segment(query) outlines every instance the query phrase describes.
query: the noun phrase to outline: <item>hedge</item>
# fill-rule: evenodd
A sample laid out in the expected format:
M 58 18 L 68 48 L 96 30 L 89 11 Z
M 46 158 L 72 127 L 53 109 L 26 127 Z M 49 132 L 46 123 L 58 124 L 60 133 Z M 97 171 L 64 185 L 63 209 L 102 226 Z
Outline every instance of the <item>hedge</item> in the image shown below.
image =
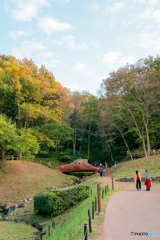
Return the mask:
M 53 216 L 57 216 L 58 215 L 69 208 L 77 203 L 82 200 L 90 196 L 90 187 L 88 186 L 77 186 L 64 190 L 56 192 L 46 192 L 38 193 L 38 194 L 34 196 L 34 211 L 38 213 L 39 214 L 48 215 L 53 214 Z
M 71 157 L 67 155 L 64 155 L 60 157 L 59 160 L 60 161 L 70 161 L 71 159 Z

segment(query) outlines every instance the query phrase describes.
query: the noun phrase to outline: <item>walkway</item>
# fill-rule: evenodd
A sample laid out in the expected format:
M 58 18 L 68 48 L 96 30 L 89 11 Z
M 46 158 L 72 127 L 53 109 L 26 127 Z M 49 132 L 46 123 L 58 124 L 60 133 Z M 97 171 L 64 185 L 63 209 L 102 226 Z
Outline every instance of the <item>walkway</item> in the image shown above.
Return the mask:
M 143 187 L 141 191 L 134 189 L 129 189 L 122 192 L 116 193 L 110 200 L 107 206 L 105 215 L 104 230 L 104 240 L 128 240 L 130 239 L 135 240 L 142 239 L 151 240 L 155 239 L 160 240 L 160 185 L 156 185 L 158 186 L 153 186 L 149 192 L 145 191 Z M 142 232 L 150 232 L 148 233 L 157 232 L 159 236 L 131 236 L 131 232 L 141 233 Z

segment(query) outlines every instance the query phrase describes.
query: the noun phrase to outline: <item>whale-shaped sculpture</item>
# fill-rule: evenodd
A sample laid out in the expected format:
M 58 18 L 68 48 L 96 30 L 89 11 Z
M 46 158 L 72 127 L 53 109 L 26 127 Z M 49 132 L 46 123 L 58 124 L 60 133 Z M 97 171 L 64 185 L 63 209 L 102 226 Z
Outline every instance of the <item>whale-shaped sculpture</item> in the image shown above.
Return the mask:
M 96 167 L 95 167 L 92 165 L 88 163 L 88 159 L 78 159 L 73 162 L 69 164 L 61 165 L 60 165 L 58 170 L 62 172 L 77 172 L 92 171 L 97 171 L 100 169 Z

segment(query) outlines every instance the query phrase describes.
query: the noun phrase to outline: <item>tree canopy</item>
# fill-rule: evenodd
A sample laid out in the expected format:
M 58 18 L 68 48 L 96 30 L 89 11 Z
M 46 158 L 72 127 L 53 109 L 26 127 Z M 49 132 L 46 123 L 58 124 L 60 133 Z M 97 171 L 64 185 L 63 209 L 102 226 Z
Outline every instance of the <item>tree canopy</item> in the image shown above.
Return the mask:
M 93 162 L 102 162 L 107 161 L 111 166 L 114 160 L 120 161 L 127 157 L 133 158 L 140 155 L 138 151 L 142 152 L 141 156 L 149 156 L 153 153 L 152 148 L 160 149 L 160 57 L 141 59 L 134 64 L 122 67 L 117 70 L 110 73 L 108 78 L 104 79 L 101 84 L 98 97 L 93 95 L 88 92 L 72 92 L 68 89 L 64 87 L 57 81 L 52 73 L 47 70 L 45 66 L 37 67 L 32 60 L 27 60 L 26 58 L 21 61 L 12 56 L 3 56 L 0 56 L 0 152 L 2 161 L 7 154 L 17 154 L 21 159 L 21 156 L 45 155 L 56 152 L 70 155 L 73 160 L 79 157 L 88 159 Z

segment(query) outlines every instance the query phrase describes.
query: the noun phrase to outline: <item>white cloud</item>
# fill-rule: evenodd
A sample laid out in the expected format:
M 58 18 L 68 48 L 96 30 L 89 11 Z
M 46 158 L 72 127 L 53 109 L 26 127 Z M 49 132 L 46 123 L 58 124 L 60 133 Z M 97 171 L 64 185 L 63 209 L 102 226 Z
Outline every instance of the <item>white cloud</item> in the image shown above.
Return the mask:
M 96 70 L 91 68 L 87 65 L 83 63 L 77 63 L 75 67 L 76 71 L 80 72 L 87 75 L 94 75 L 96 72 Z
M 32 19 L 33 18 L 37 16 L 39 8 L 42 6 L 48 6 L 48 0 L 11 0 L 10 2 L 12 6 L 13 3 L 13 9 L 11 10 L 11 14 L 14 19 L 20 21 L 31 21 Z
M 40 53 L 38 56 L 42 58 L 48 58 L 46 59 L 50 58 L 55 55 L 53 52 L 42 52 L 44 53 Z
M 87 68 L 85 64 L 81 63 L 77 63 L 75 67 L 76 70 L 82 72 L 86 71 Z
M 91 43 L 94 47 L 99 48 L 100 47 L 99 44 L 93 41 L 91 41 Z
M 16 39 L 20 37 L 25 36 L 25 32 L 23 31 L 12 31 L 14 32 L 10 32 L 9 34 L 11 38 Z
M 63 0 L 63 3 L 71 3 L 71 0 Z
M 39 28 L 41 28 L 41 29 L 49 34 L 59 31 L 70 30 L 72 30 L 73 26 L 71 24 L 58 22 L 58 21 L 53 18 L 45 17 L 47 18 L 43 18 L 39 19 L 39 23 L 38 24 Z
M 48 39 L 48 42 L 51 43 L 52 43 L 59 46 L 62 45 L 63 45 L 63 41 L 58 41 L 54 39 Z
M 121 10 L 125 5 L 127 3 L 123 2 L 115 2 L 113 6 L 113 7 L 110 8 L 111 13 L 114 14 Z
M 51 61 L 47 62 L 43 62 L 43 64 L 40 64 L 46 66 L 48 68 L 57 68 L 65 64 L 57 59 L 52 59 Z
M 125 65 L 127 64 L 125 63 L 127 63 L 131 64 L 135 62 L 135 58 L 131 56 L 127 56 L 129 57 L 124 57 L 119 60 L 119 63 Z
M 100 9 L 101 7 L 101 5 L 97 2 L 93 3 L 89 5 L 89 10 L 92 11 L 96 11 Z
M 87 88 L 84 87 L 84 84 L 80 85 L 76 83 L 69 83 L 71 84 L 67 84 L 66 87 L 72 91 L 78 91 L 76 90 L 80 91 L 78 92 L 87 91 Z
M 25 58 L 23 57 L 30 58 L 32 56 L 32 52 L 36 52 L 40 50 L 45 49 L 46 47 L 40 43 L 39 43 L 35 41 L 23 41 L 22 45 L 19 47 L 17 47 L 13 48 L 12 55 L 19 59 Z
M 145 4 L 146 2 L 146 0 L 138 0 L 139 3 Z
M 9 33 L 10 37 L 16 40 L 17 39 L 21 37 L 24 37 L 32 35 L 33 32 L 31 30 L 29 31 L 24 32 L 26 31 L 13 31 Z
M 137 15 L 136 19 L 146 19 L 153 20 L 157 22 L 160 22 L 160 10 L 158 9 L 156 10 L 152 7 L 154 6 L 149 6 L 151 7 L 146 8 L 143 12 Z
M 160 51 L 160 35 L 159 31 L 151 31 L 153 32 L 149 31 L 151 32 L 141 32 L 141 33 L 137 35 L 137 38 L 135 43 L 146 49 L 153 49 L 151 50 L 156 52 L 156 53 Z
M 121 58 L 122 54 L 121 52 L 110 52 L 106 54 L 105 53 L 102 60 L 104 64 L 105 63 L 106 64 L 107 62 L 108 67 L 113 70 L 117 70 L 119 68 L 123 65 L 123 66 L 127 64 L 127 63 L 130 64 L 134 63 L 135 62 L 135 58 L 132 56 L 122 57 Z
M 145 50 L 147 55 L 156 54 L 160 52 L 160 33 L 158 28 L 156 26 L 154 30 L 154 28 L 152 24 L 150 27 L 148 27 L 132 37 L 133 38 L 124 39 L 124 40 L 128 45 L 131 49 L 139 49 L 139 51 L 144 51 L 145 48 Z
M 119 59 L 122 53 L 120 52 L 111 52 L 104 54 L 103 61 L 105 63 L 112 63 Z
M 151 7 L 146 8 L 142 13 L 141 13 L 137 15 L 136 19 L 151 19 L 152 18 L 153 8 Z
M 152 15 L 153 19 L 157 22 L 160 22 L 160 10 L 158 9 L 156 10 L 152 13 Z
M 159 0 L 149 0 L 149 3 L 153 5 L 153 4 L 157 4 Z
M 72 35 L 67 35 L 63 37 L 63 40 L 67 42 L 68 43 L 68 47 L 73 50 L 77 50 L 80 49 L 84 50 L 88 49 L 88 47 L 87 43 L 84 42 L 81 44 L 76 45 L 75 42 L 75 37 Z

